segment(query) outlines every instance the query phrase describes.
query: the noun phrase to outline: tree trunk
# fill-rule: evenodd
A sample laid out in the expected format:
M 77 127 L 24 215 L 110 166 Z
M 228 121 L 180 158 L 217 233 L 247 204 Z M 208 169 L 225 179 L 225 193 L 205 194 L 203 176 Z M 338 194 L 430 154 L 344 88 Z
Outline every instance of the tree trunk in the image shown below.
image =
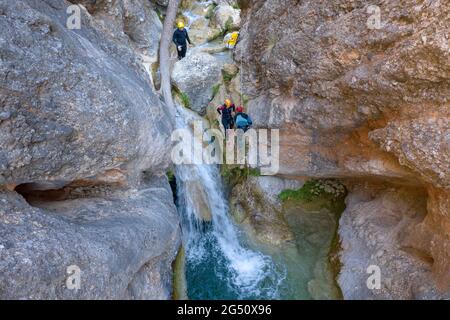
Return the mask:
M 170 55 L 169 48 L 172 42 L 172 35 L 174 27 L 174 24 L 179 4 L 181 0 L 170 0 L 167 9 L 166 15 L 163 26 L 163 30 L 161 35 L 160 46 L 160 61 L 161 83 L 161 90 L 168 110 L 171 116 L 174 117 L 176 112 L 171 90 L 170 71 Z

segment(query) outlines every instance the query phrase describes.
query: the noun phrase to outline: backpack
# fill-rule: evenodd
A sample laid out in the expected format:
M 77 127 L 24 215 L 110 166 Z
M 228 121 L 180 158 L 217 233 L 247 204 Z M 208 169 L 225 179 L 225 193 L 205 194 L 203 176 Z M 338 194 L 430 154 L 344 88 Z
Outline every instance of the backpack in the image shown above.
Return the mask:
M 244 127 L 248 125 L 248 123 L 247 119 L 245 119 L 242 115 L 238 115 L 236 119 L 236 123 L 237 127 Z

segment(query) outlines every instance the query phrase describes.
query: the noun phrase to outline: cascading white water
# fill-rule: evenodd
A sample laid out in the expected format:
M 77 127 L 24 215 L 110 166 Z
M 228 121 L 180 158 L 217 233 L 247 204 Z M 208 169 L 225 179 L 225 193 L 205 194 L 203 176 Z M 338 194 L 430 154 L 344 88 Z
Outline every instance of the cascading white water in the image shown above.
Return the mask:
M 189 298 L 247 298 L 251 299 L 264 298 L 277 298 L 279 285 L 283 279 L 283 272 L 278 271 L 270 257 L 244 247 L 242 243 L 242 235 L 232 221 L 230 217 L 227 202 L 224 196 L 218 165 L 201 165 L 177 165 L 175 172 L 177 183 L 178 209 L 182 219 L 183 239 L 186 255 L 187 273 L 191 270 L 196 270 L 192 284 L 200 281 L 198 290 L 190 290 L 190 275 L 187 274 L 188 290 Z M 195 211 L 199 208 L 192 203 L 197 199 L 192 188 L 186 188 L 189 182 L 199 183 L 206 196 L 211 212 L 211 223 L 206 223 L 198 219 L 201 214 Z M 201 121 L 200 117 L 178 106 L 177 128 L 190 128 L 188 124 L 194 121 Z M 216 294 L 201 291 L 210 288 L 210 292 L 217 288 Z M 186 130 L 191 133 L 191 138 L 193 138 L 192 130 Z M 210 286 L 205 284 L 210 281 Z

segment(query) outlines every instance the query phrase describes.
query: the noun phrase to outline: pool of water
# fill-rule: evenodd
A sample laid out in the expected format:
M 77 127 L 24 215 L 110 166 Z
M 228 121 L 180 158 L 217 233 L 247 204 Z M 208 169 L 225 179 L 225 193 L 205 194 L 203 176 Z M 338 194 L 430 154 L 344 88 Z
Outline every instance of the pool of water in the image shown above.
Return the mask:
M 219 241 L 212 230 L 206 230 L 205 232 L 199 239 L 199 244 L 193 246 L 186 258 L 186 271 L 187 293 L 188 297 L 193 300 L 202 299 L 275 299 L 281 298 L 279 290 L 280 286 L 284 279 L 284 270 L 276 266 L 269 257 L 243 247 L 238 248 L 238 252 L 233 253 L 241 257 L 231 262 L 228 253 L 224 252 Z M 229 248 L 233 251 L 236 248 Z M 211 226 L 205 228 L 211 229 Z

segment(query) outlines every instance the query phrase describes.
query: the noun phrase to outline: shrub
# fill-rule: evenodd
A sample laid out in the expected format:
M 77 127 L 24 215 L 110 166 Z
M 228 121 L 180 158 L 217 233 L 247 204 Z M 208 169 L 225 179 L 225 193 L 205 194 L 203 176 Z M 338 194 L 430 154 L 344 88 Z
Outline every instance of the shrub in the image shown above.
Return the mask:
M 223 72 L 223 78 L 224 82 L 229 82 L 233 79 L 234 75 L 226 73 L 227 72 Z
M 167 174 L 166 175 L 167 177 L 169 182 L 173 182 L 175 180 L 175 176 L 173 172 L 174 171 L 169 171 L 165 173 Z
M 220 89 L 220 83 L 215 85 L 214 85 L 212 89 L 212 94 L 213 98 L 217 95 Z
M 190 108 L 190 100 L 187 94 L 183 92 L 181 92 L 178 94 L 180 99 L 183 106 L 187 108 Z
M 159 8 L 155 8 L 155 11 L 158 17 L 163 24 L 164 22 L 164 20 L 165 18 L 163 14 Z
M 258 168 L 253 168 L 246 166 L 242 167 L 235 165 L 221 165 L 221 174 L 224 180 L 227 185 L 232 187 L 236 185 L 245 181 L 250 176 L 255 176 L 253 177 L 261 176 L 260 169 Z
M 346 195 L 346 190 L 344 186 L 338 181 L 333 179 L 327 179 L 323 180 L 310 180 L 305 183 L 302 188 L 298 189 L 299 190 L 287 189 L 283 190 L 278 196 L 281 201 L 285 201 L 292 200 L 297 201 L 310 202 L 320 197 L 325 197 L 331 200 L 338 200 L 343 199 Z
M 213 4 L 209 6 L 207 10 L 208 10 L 205 16 L 206 19 L 211 19 L 214 14 L 214 11 L 217 6 L 216 4 Z
M 229 31 L 232 30 L 232 26 L 233 20 L 230 16 L 225 23 L 225 26 L 222 32 L 223 36 L 224 35 Z

